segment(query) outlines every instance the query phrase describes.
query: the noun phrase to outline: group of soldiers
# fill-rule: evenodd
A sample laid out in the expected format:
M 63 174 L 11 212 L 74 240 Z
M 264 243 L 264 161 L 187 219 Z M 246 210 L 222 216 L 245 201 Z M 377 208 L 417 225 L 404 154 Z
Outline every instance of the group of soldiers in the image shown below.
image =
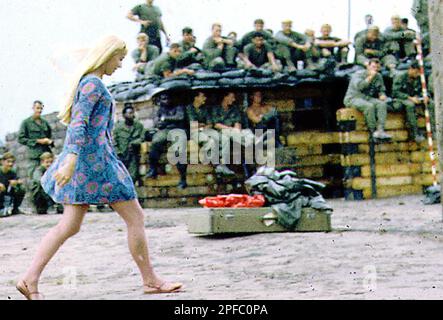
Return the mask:
M 128 169 L 135 183 L 140 182 L 139 163 L 141 142 L 150 141 L 149 162 L 150 167 L 146 175 L 147 178 L 157 178 L 159 174 L 159 161 L 166 149 L 170 140 L 169 133 L 173 130 L 179 129 L 185 134 L 181 145 L 186 146 L 188 140 L 194 141 L 204 148 L 206 158 L 198 160 L 208 164 L 216 164 L 216 173 L 222 175 L 232 175 L 236 174 L 227 166 L 231 160 L 231 140 L 238 141 L 246 148 L 259 143 L 267 143 L 267 129 L 275 133 L 273 143 L 278 147 L 282 145 L 279 140 L 280 128 L 279 115 L 274 107 L 265 103 L 261 92 L 257 91 L 251 94 L 249 107 L 242 113 L 236 102 L 238 98 L 236 92 L 228 92 L 221 97 L 219 102 L 213 105 L 207 105 L 207 93 L 198 91 L 193 94 L 192 102 L 188 105 L 176 104 L 168 93 L 161 93 L 156 99 L 159 109 L 154 120 L 154 128 L 146 131 L 140 122 L 134 119 L 134 107 L 129 103 L 125 104 L 123 111 L 123 121 L 118 122 L 113 135 L 117 154 Z M 183 189 L 187 187 L 186 175 L 188 159 L 183 163 L 178 161 L 177 166 L 180 177 L 178 188 Z M 246 176 L 250 175 L 247 165 L 243 162 Z
M 49 124 L 45 119 L 41 117 L 44 107 L 42 101 L 35 101 L 33 104 L 33 115 L 23 121 L 20 127 L 18 138 L 19 143 L 27 146 L 29 167 L 28 176 L 28 183 L 25 185 L 25 180 L 18 177 L 14 167 L 16 159 L 14 155 L 10 152 L 5 152 L 1 158 L 0 177 L 0 209 L 2 212 L 2 216 L 18 214 L 22 213 L 20 207 L 24 199 L 27 189 L 30 193 L 30 199 L 38 214 L 46 214 L 52 206 L 57 213 L 62 213 L 61 207 L 55 204 L 51 198 L 45 193 L 40 183 L 40 179 L 55 159 L 51 149 L 54 145 L 51 128 Z
M 191 27 L 185 27 L 182 31 L 182 40 L 177 43 L 172 43 L 165 29 L 160 9 L 153 4 L 154 0 L 149 0 L 144 4 L 137 5 L 128 14 L 129 19 L 142 25 L 137 37 L 138 47 L 132 54 L 135 64 L 134 69 L 138 79 L 155 75 L 166 78 L 183 74 L 193 75 L 199 69 L 222 70 L 237 68 L 245 69 L 258 68 L 270 69 L 275 72 L 291 72 L 298 69 L 324 70 L 325 64 L 332 61 L 334 66 L 348 64 L 348 56 L 352 42 L 332 36 L 332 25 L 323 24 L 320 29 L 321 35 L 316 38 L 315 31 L 309 29 L 302 33 L 293 30 L 293 21 L 289 20 L 282 21 L 281 30 L 274 34 L 273 30 L 265 28 L 264 19 L 255 19 L 254 29 L 238 40 L 236 32 L 230 32 L 226 37 L 222 33 L 222 26 L 219 22 L 212 25 L 211 36 L 206 39 L 201 50 L 196 45 L 196 38 Z M 382 32 L 374 23 L 374 18 L 368 14 L 365 18 L 367 28 L 357 33 L 354 39 L 354 44 L 356 53 L 354 62 L 366 67 L 370 59 L 377 58 L 381 61 L 383 66 L 393 73 L 400 63 L 414 58 L 416 54 L 415 46 L 416 32 L 408 27 L 408 19 L 396 15 L 391 18 L 391 25 Z M 165 34 L 170 51 L 162 53 L 161 31 Z

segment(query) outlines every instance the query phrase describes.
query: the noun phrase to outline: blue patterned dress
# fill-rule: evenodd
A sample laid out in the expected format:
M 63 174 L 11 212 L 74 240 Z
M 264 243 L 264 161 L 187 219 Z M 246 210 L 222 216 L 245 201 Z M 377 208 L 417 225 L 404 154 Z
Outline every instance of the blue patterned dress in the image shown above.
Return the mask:
M 71 121 L 68 128 L 63 150 L 41 179 L 41 183 L 45 191 L 55 202 L 65 204 L 105 204 L 133 200 L 137 198 L 133 182 L 127 170 L 121 161 L 119 161 L 113 148 L 111 133 L 114 125 L 114 106 L 112 97 L 100 78 L 93 75 L 87 75 L 80 80 L 72 109 Z M 64 162 L 69 153 L 78 154 L 78 159 L 73 176 L 69 183 L 62 187 L 57 185 L 53 175 Z

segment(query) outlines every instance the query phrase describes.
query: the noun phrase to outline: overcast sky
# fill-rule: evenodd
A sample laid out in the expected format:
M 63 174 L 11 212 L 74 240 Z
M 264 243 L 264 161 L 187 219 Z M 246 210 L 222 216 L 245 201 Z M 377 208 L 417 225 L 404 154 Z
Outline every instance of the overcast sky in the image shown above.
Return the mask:
M 139 29 L 137 24 L 126 19 L 127 12 L 135 5 L 145 1 L 136 0 L 0 0 L 0 37 L 2 44 L 0 55 L 0 139 L 4 139 L 5 133 L 17 131 L 22 120 L 31 114 L 32 101 L 39 99 L 45 103 L 45 114 L 58 111 L 66 89 L 66 82 L 62 75 L 51 65 L 50 58 L 61 48 L 83 48 L 89 46 L 104 35 L 115 34 L 126 40 L 131 51 L 135 45 L 135 37 Z M 165 26 L 173 41 L 180 41 L 181 29 L 185 26 L 192 27 L 200 45 L 210 34 L 210 27 L 213 22 L 222 22 L 224 35 L 235 30 L 240 35 L 252 30 L 253 19 L 264 18 L 267 27 L 272 29 L 276 32 L 280 30 L 280 21 L 292 18 L 294 30 L 302 32 L 308 27 L 318 32 L 322 23 L 332 24 L 335 36 L 347 38 L 348 22 L 348 0 L 312 0 L 308 1 L 288 0 L 155 0 L 154 4 L 162 9 Z M 412 28 L 416 29 L 416 24 L 410 13 L 412 0 L 352 0 L 352 16 L 351 31 L 352 35 L 365 27 L 364 15 L 371 12 L 375 18 L 375 24 L 383 29 L 389 25 L 390 16 L 397 14 L 410 19 Z M 124 62 L 123 67 L 110 79 L 106 79 L 106 83 L 133 79 L 131 68 L 133 62 L 128 57 Z

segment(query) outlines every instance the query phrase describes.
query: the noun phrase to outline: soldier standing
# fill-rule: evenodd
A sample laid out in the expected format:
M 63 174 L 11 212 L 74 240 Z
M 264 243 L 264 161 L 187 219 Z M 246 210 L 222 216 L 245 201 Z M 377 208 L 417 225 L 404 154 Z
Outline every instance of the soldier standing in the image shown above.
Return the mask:
M 392 137 L 384 131 L 387 113 L 387 100 L 386 91 L 383 78 L 379 72 L 380 68 L 380 61 L 377 59 L 371 59 L 367 65 L 367 69 L 358 72 L 353 75 L 350 82 L 344 101 L 345 106 L 349 108 L 354 108 L 363 113 L 365 117 L 366 123 L 369 130 L 375 139 L 389 139 Z
M 117 155 L 127 168 L 134 182 L 135 183 L 139 182 L 140 146 L 142 144 L 144 137 L 144 128 L 141 122 L 135 119 L 135 110 L 131 103 L 126 103 L 123 110 L 124 121 L 119 121 L 116 125 L 113 136 L 114 138 L 114 144 Z
M 34 170 L 40 165 L 40 156 L 45 152 L 51 152 L 51 147 L 55 146 L 52 138 L 52 131 L 48 122 L 44 119 L 41 116 L 44 106 L 41 101 L 35 101 L 33 104 L 33 115 L 23 121 L 20 127 L 18 138 L 19 143 L 28 147 L 28 158 L 30 162 L 29 177 L 31 178 Z
M 417 116 L 416 111 L 418 106 L 423 106 L 426 102 L 429 110 L 431 121 L 432 129 L 435 133 L 435 126 L 434 103 L 428 96 L 426 101 L 420 98 L 422 91 L 422 87 L 420 79 L 420 67 L 418 62 L 414 61 L 410 66 L 409 69 L 398 74 L 394 77 L 393 88 L 393 99 L 394 97 L 393 111 L 400 111 L 404 109 L 406 110 L 406 118 L 410 131 L 411 138 L 419 143 L 425 140 L 424 136 L 418 133 Z
M 428 55 L 430 51 L 430 30 L 429 23 L 428 4 L 428 0 L 414 0 L 412 8 L 412 13 L 416 20 L 419 27 L 422 39 L 424 54 L 424 56 Z
M 128 13 L 127 18 L 132 21 L 137 22 L 141 24 L 141 28 L 140 32 L 148 35 L 149 39 L 149 44 L 155 45 L 159 50 L 160 54 L 162 52 L 162 48 L 160 32 L 161 30 L 165 35 L 168 44 L 171 41 L 165 29 L 162 19 L 162 13 L 159 7 L 153 5 L 154 0 L 146 0 L 146 4 L 140 4 L 136 6 Z
M 149 155 L 150 168 L 146 176 L 148 178 L 157 178 L 158 172 L 159 160 L 167 145 L 169 132 L 174 129 L 179 129 L 186 130 L 186 119 L 185 108 L 182 106 L 173 106 L 170 97 L 166 94 L 161 94 L 159 98 L 159 105 L 160 107 L 155 119 L 155 126 L 158 130 L 153 137 Z M 181 190 L 187 187 L 186 176 L 187 168 L 186 164 L 177 163 L 177 168 L 180 175 L 180 181 L 178 186 Z
M 13 154 L 7 151 L 3 156 L 1 161 L 0 174 L 0 209 L 4 209 L 6 205 L 7 206 L 12 205 L 12 215 L 18 214 L 22 214 L 19 208 L 23 201 L 26 192 L 23 186 L 23 180 L 19 179 L 16 172 L 13 168 L 15 163 L 15 158 Z M 7 203 L 6 198 L 10 197 L 12 203 Z

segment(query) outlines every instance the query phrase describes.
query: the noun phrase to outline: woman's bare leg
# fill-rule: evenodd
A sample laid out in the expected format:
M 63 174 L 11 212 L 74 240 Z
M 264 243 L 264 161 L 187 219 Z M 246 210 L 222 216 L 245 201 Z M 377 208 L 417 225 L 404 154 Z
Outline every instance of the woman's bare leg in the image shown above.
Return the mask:
M 61 246 L 67 239 L 78 233 L 84 217 L 89 207 L 88 205 L 64 205 L 64 212 L 59 223 L 48 232 L 41 241 L 31 265 L 21 280 L 24 280 L 28 286 L 30 292 L 38 292 L 38 282 L 45 267 Z
M 160 286 L 164 286 L 166 290 L 168 286 L 157 276 L 154 271 L 151 263 L 145 231 L 144 224 L 144 213 L 137 199 L 132 201 L 122 202 L 112 204 L 112 208 L 123 218 L 127 226 L 128 244 L 131 254 L 139 269 L 143 280 L 143 284 L 151 287 Z M 170 284 L 171 290 L 174 285 L 177 286 L 177 284 Z

